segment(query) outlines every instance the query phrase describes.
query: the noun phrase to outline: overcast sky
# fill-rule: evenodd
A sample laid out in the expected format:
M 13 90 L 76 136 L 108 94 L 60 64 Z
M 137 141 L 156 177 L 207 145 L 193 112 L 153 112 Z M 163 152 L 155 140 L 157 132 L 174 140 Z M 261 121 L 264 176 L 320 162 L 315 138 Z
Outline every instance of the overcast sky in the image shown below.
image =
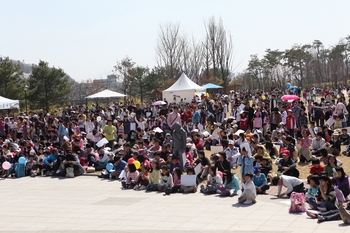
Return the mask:
M 155 52 L 160 24 L 171 22 L 180 24 L 181 31 L 187 34 L 189 38 L 193 37 L 199 40 L 203 39 L 205 34 L 204 21 L 213 16 L 222 19 L 225 27 L 232 33 L 235 53 L 234 66 L 237 72 L 245 69 L 251 54 L 258 54 L 262 56 L 267 48 L 285 50 L 295 44 L 305 44 L 317 39 L 323 42 L 326 47 L 334 45 L 341 39 L 350 34 L 349 28 L 350 18 L 350 0 L 327 1 L 323 0 L 259 0 L 253 1 L 237 0 L 142 0 L 138 1 L 98 0 L 0 0 L 0 13 L 1 19 L 0 30 L 0 56 L 8 56 L 12 59 L 23 61 L 30 64 L 37 63 L 40 59 L 49 62 L 50 66 L 61 67 L 68 74 L 77 81 L 99 78 L 105 78 L 112 70 L 117 61 L 129 56 L 139 65 L 151 67 L 156 65 Z

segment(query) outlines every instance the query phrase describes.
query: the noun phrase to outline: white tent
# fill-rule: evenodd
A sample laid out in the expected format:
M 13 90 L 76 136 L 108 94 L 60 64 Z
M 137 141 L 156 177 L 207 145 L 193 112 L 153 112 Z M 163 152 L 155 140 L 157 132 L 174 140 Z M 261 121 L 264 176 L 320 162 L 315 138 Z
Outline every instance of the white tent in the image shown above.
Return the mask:
M 19 100 L 13 100 L 0 96 L 0 110 L 4 109 L 8 109 L 19 108 Z
M 195 93 L 196 94 L 200 97 L 201 93 L 205 92 L 205 88 L 203 88 L 195 83 L 191 80 L 183 73 L 182 74 L 178 80 L 170 87 L 162 92 L 163 96 L 163 100 L 165 97 L 168 102 L 173 102 L 174 96 L 181 98 L 186 102 L 191 102 Z M 179 101 L 179 99 L 176 100 Z
M 87 96 L 86 98 L 92 99 L 95 98 L 112 98 L 125 97 L 126 95 L 116 92 L 106 89 L 106 90 L 101 91 L 97 93 Z

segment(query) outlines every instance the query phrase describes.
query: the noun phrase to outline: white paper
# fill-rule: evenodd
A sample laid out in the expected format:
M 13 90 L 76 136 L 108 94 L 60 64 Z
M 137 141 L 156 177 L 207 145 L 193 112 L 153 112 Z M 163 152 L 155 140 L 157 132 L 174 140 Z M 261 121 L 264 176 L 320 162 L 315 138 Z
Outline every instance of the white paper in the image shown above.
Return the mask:
M 198 126 L 199 131 L 202 131 L 203 130 L 203 126 L 200 122 L 197 126 Z
M 105 146 L 103 145 L 108 143 L 108 140 L 105 138 L 101 139 L 96 145 L 98 147 L 100 147 Z
M 66 136 L 65 136 L 62 138 L 66 141 L 69 141 L 69 138 Z
M 332 126 L 333 125 L 335 121 L 333 117 L 330 117 L 326 122 L 326 123 L 328 126 Z
M 202 135 L 205 137 L 208 137 L 210 135 L 209 132 L 205 131 L 203 133 L 202 131 Z
M 92 133 L 91 132 L 87 134 L 86 138 L 92 140 L 94 139 L 94 137 Z
M 309 128 L 309 132 L 312 138 L 316 137 L 315 136 L 315 132 L 311 129 L 313 128 Z
M 198 164 L 194 169 L 196 175 L 197 175 L 202 171 L 201 167 L 203 166 L 200 164 Z
M 124 145 L 125 144 L 125 140 L 120 138 L 118 144 L 120 145 Z
M 223 150 L 223 146 L 211 146 L 211 152 L 212 154 L 222 152 Z
M 243 105 L 242 103 L 239 107 L 239 109 L 243 110 L 245 107 L 244 103 Z
M 183 163 L 183 168 L 185 166 L 187 157 L 186 158 L 186 153 L 184 153 L 186 152 L 182 153 Z
M 277 156 L 276 154 L 277 158 L 279 156 L 281 145 L 274 144 L 276 145 L 273 145 L 277 148 L 278 154 Z
M 186 186 L 196 186 L 196 175 L 181 175 L 181 185 Z
M 125 180 L 126 176 L 125 170 L 122 170 L 119 176 L 119 179 L 123 179 L 124 178 Z
M 135 130 L 136 128 L 136 123 L 132 122 L 130 124 L 130 130 Z

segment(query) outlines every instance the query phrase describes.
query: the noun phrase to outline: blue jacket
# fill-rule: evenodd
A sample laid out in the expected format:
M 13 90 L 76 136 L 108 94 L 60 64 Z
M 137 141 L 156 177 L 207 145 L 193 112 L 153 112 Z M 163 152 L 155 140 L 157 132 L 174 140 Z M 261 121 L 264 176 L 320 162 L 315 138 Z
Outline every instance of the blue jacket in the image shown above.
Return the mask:
M 115 165 L 113 170 L 115 171 L 117 171 L 121 172 L 125 167 L 127 163 L 123 160 L 120 160 L 120 162 L 116 167 Z
M 44 158 L 43 160 L 46 165 L 48 165 L 56 161 L 57 159 L 57 158 L 54 154 L 50 154 L 49 156 Z
M 59 125 L 58 132 L 59 136 L 61 137 L 65 136 L 69 137 L 69 132 L 67 128 L 63 125 L 61 125 L 60 127 Z
M 243 178 L 245 174 L 249 172 L 253 174 L 254 170 L 254 168 L 253 164 L 254 160 L 252 156 L 249 156 L 245 157 L 241 155 L 240 155 L 238 159 L 238 164 L 241 165 L 241 169 L 240 170 L 242 177 Z

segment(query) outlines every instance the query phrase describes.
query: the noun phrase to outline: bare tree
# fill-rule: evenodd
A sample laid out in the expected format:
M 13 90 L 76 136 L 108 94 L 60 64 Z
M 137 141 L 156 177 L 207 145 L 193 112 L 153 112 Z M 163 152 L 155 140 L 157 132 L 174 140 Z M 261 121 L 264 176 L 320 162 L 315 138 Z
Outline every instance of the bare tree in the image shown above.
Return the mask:
M 192 40 L 192 46 L 191 44 L 192 49 L 192 53 L 190 57 L 190 69 L 187 73 L 188 75 L 194 82 L 199 83 L 200 76 L 202 72 L 203 65 L 205 56 L 204 55 L 204 47 L 200 44 L 202 43 L 197 43 L 193 37 Z
M 230 81 L 230 75 L 232 71 L 233 49 L 232 37 L 231 36 L 224 28 L 221 20 L 220 19 L 218 28 L 217 47 L 217 58 L 218 68 L 220 69 L 222 82 L 223 87 L 225 92 L 228 85 Z
M 205 22 L 206 36 L 206 46 L 209 52 L 212 64 L 214 76 L 217 74 L 217 60 L 216 56 L 217 54 L 217 50 L 218 32 L 218 26 L 216 22 L 215 18 L 214 16 L 210 18 L 206 24 Z M 220 18 L 219 25 L 222 24 L 222 20 Z
M 182 50 L 181 46 L 184 42 L 181 36 L 179 31 L 180 27 L 179 23 L 176 24 L 170 23 L 164 25 L 160 25 L 160 29 L 158 41 L 156 50 L 157 54 L 157 58 L 158 66 L 163 66 L 169 69 L 168 76 L 172 79 L 176 79 L 181 71 L 181 64 Z

